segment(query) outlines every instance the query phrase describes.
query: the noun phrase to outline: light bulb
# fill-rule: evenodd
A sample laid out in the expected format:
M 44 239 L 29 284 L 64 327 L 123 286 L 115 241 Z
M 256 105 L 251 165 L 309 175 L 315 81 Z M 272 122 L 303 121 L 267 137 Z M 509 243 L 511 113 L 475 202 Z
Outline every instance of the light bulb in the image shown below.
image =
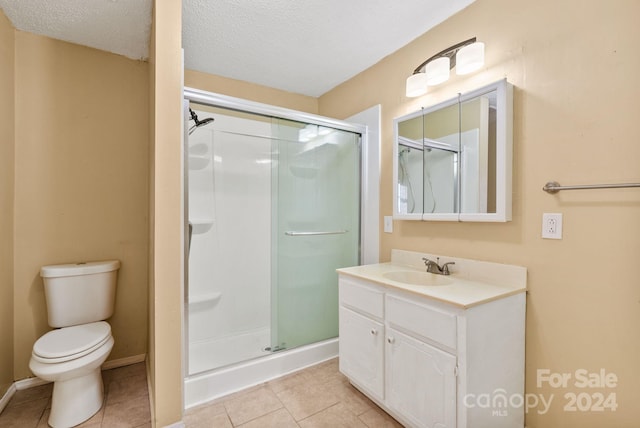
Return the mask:
M 406 83 L 406 97 L 417 97 L 422 95 L 427 92 L 427 77 L 425 73 L 416 73 L 407 78 Z
M 468 74 L 481 68 L 484 64 L 484 43 L 480 42 L 475 42 L 460 49 L 456 55 L 456 74 L 461 75 Z
M 437 58 L 426 64 L 425 69 L 425 73 L 427 77 L 427 85 L 432 86 L 437 85 L 444 82 L 448 80 L 450 75 L 450 57 L 441 57 Z

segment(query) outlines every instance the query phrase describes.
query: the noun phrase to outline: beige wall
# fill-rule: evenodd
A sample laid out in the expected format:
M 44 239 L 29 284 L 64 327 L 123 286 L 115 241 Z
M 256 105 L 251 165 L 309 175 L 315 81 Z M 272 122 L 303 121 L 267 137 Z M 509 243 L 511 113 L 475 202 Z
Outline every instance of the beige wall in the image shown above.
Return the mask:
M 155 225 L 154 221 L 155 213 L 154 209 L 155 201 L 155 161 L 154 163 L 155 149 L 155 75 L 156 69 L 155 64 L 155 15 L 152 22 L 149 52 L 149 134 L 150 138 L 149 155 L 149 236 L 148 275 L 149 279 L 148 290 L 148 343 L 147 348 L 148 350 L 146 362 L 147 370 L 147 378 L 150 394 L 150 403 L 152 418 L 152 427 L 155 427 L 155 368 L 155 282 L 155 278 L 154 274 L 155 264 L 155 246 L 154 231 Z M 154 1 L 154 11 L 155 9 L 155 0 Z
M 555 397 L 548 414 L 539 414 L 532 408 L 527 415 L 528 428 L 569 427 L 636 427 L 640 418 L 640 363 L 640 289 L 638 285 L 640 246 L 640 189 L 561 192 L 553 197 L 540 189 L 550 179 L 566 184 L 640 182 L 640 129 L 638 125 L 640 90 L 640 57 L 638 53 L 640 3 L 635 0 L 619 0 L 611 2 L 479 0 L 466 9 L 366 71 L 320 98 L 319 114 L 343 118 L 378 103 L 382 104 L 382 142 L 381 215 L 392 215 L 392 119 L 505 76 L 514 86 L 514 220 L 506 224 L 478 224 L 396 221 L 393 234 L 381 233 L 381 260 L 389 260 L 391 248 L 398 248 L 522 265 L 528 268 L 528 288 L 526 352 L 526 393 Z M 431 54 L 473 36 L 486 43 L 486 64 L 483 70 L 467 77 L 452 75 L 452 79 L 419 99 L 404 98 L 404 82 L 416 65 Z M 570 382 L 567 388 L 536 387 L 536 369 L 572 374 L 580 368 L 595 372 L 602 368 L 619 376 L 616 389 L 578 389 Z M 565 393 L 615 392 L 618 404 L 617 412 L 564 412 Z M 542 212 L 564 213 L 564 235 L 562 241 L 540 239 Z
M 0 164 L 0 335 L 0 340 L 2 347 L 0 354 L 0 397 L 5 393 L 14 379 L 13 374 L 13 312 L 13 254 L 14 190 L 14 168 L 13 164 L 15 139 L 14 130 L 15 117 L 14 108 L 14 28 L 0 9 L 0 95 Z
M 183 403 L 182 399 L 183 375 L 181 358 L 182 352 L 183 263 L 182 144 L 183 129 L 181 120 L 182 106 L 181 0 L 163 0 L 154 2 L 150 66 L 150 94 L 152 102 L 150 111 L 151 133 L 151 164 L 150 181 L 152 198 L 150 203 L 151 229 L 149 301 L 150 312 L 149 319 L 150 330 L 148 371 L 151 385 L 152 419 L 154 426 L 163 426 L 178 422 L 182 417 Z
M 148 64 L 108 53 L 18 31 L 15 42 L 15 95 L 16 99 L 15 154 L 15 186 L 14 315 L 15 335 L 14 369 L 16 380 L 30 376 L 28 363 L 34 341 L 49 329 L 42 282 L 38 272 L 41 265 L 92 260 L 119 259 L 122 263 L 118 283 L 115 313 L 110 322 L 115 340 L 114 348 L 109 358 L 116 359 L 145 353 L 147 344 L 147 297 L 149 137 L 148 130 Z
M 637 258 L 640 251 L 640 201 L 637 190 L 566 192 L 551 197 L 539 189 L 550 178 L 567 183 L 640 181 L 640 131 L 634 126 L 638 111 L 640 57 L 634 53 L 640 4 L 633 0 L 609 2 L 481 0 L 360 75 L 317 100 L 259 91 L 249 84 L 187 72 L 186 85 L 253 100 L 343 118 L 380 102 L 383 106 L 382 215 L 391 215 L 391 119 L 505 76 L 515 85 L 514 221 L 504 225 L 395 222 L 395 233 L 381 235 L 381 257 L 387 260 L 393 247 L 525 265 L 529 270 L 527 337 L 527 393 L 556 394 L 549 414 L 528 413 L 528 427 L 633 427 L 640 418 L 638 405 L 640 340 L 636 330 L 640 317 Z M 154 9 L 155 34 L 151 43 L 163 47 L 148 64 L 20 32 L 16 32 L 15 223 L 14 278 L 15 378 L 28 377 L 28 359 L 33 341 L 48 328 L 39 271 L 41 264 L 116 257 L 123 261 L 116 313 L 112 321 L 116 343 L 111 359 L 145 352 L 147 321 L 147 279 L 149 274 L 149 346 L 154 422 L 160 426 L 180 420 L 182 408 L 181 307 L 182 251 L 180 193 L 180 113 L 180 4 L 175 2 L 158 2 Z M 469 77 L 456 77 L 420 99 L 404 98 L 404 80 L 418 63 L 434 52 L 474 35 L 488 44 L 486 69 Z M 615 413 L 563 412 L 564 393 L 575 389 L 536 388 L 537 368 L 568 373 L 580 368 L 615 372 L 620 380 L 616 392 L 619 406 Z M 541 212 L 564 212 L 565 228 L 563 241 L 540 240 Z M 13 129 L 2 120 L 0 193 L 12 192 L 5 156 Z M 10 28 L 0 16 L 0 88 L 10 87 L 6 58 Z M 0 279 L 0 299 L 12 295 L 3 269 Z M 0 340 L 10 335 L 4 310 L 0 316 Z M 13 225 L 2 216 L 0 230 L 4 235 Z M 0 358 L 0 387 L 8 369 Z M 12 107 L 3 96 L 0 112 Z M 154 214 L 151 224 L 146 216 L 150 205 Z M 13 252 L 4 241 L 0 251 Z
M 284 91 L 255 84 L 191 70 L 185 70 L 185 86 L 253 101 L 296 110 L 317 114 L 318 110 L 318 99 L 316 98 Z

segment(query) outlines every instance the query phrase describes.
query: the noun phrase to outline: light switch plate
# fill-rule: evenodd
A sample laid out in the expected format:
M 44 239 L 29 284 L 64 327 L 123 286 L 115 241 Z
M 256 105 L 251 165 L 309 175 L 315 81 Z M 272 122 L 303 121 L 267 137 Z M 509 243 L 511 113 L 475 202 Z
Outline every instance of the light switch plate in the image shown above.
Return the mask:
M 563 225 L 561 213 L 544 213 L 542 219 L 542 238 L 549 239 L 562 239 L 562 229 Z
M 387 233 L 392 233 L 393 231 L 393 217 L 391 216 L 384 216 L 384 232 Z

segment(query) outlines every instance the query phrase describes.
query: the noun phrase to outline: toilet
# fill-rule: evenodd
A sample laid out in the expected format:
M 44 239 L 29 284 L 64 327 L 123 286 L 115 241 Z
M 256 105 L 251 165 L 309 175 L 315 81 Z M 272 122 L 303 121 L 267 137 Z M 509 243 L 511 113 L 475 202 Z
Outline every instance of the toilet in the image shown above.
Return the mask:
M 117 277 L 120 261 L 105 261 L 45 266 L 41 268 L 40 274 L 43 279 L 48 317 L 48 324 L 55 329 L 41 336 L 34 344 L 29 365 L 32 372 L 41 379 L 54 382 L 50 415 L 48 422 L 53 428 L 63 428 L 75 426 L 90 418 L 102 407 L 104 394 L 101 373 L 101 367 L 113 348 L 114 341 L 109 324 L 105 320 L 113 315 Z

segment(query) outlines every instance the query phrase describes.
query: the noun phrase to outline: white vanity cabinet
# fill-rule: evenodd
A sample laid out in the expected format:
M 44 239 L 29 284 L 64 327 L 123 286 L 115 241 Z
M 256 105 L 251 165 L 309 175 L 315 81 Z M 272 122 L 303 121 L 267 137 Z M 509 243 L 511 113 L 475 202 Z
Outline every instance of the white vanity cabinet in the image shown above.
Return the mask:
M 456 314 L 442 311 L 388 293 L 385 297 L 386 319 L 389 325 L 386 336 L 387 344 L 385 362 L 387 394 L 386 399 L 387 405 L 395 412 L 402 415 L 415 426 L 424 427 L 455 427 L 456 415 Z
M 456 305 L 397 288 L 382 281 L 371 281 L 340 272 L 340 325 L 340 370 L 359 389 L 403 424 L 409 427 L 442 428 L 506 427 L 524 427 L 524 407 L 518 406 L 524 393 L 524 347 L 525 293 L 521 292 L 473 305 Z M 494 399 L 499 395 L 507 400 Z
M 386 366 L 386 385 L 387 395 L 386 403 L 393 412 L 401 415 L 415 426 L 424 427 L 455 427 L 456 415 L 456 381 L 455 377 L 456 363 L 456 357 L 437 348 L 394 329 L 389 327 L 387 335 Z
M 358 380 L 361 387 L 377 399 L 383 399 L 384 381 L 384 341 L 385 333 L 383 324 L 344 307 L 340 307 L 340 337 L 345 339 L 341 344 L 341 355 L 345 356 L 340 368 L 343 372 Z
M 384 376 L 385 328 L 383 318 L 384 293 L 375 287 L 356 284 L 347 279 L 349 286 L 340 288 L 340 299 L 348 303 L 339 307 L 339 317 L 340 357 L 340 369 L 347 377 L 358 379 L 359 387 L 370 396 L 378 400 L 383 400 L 384 382 Z

